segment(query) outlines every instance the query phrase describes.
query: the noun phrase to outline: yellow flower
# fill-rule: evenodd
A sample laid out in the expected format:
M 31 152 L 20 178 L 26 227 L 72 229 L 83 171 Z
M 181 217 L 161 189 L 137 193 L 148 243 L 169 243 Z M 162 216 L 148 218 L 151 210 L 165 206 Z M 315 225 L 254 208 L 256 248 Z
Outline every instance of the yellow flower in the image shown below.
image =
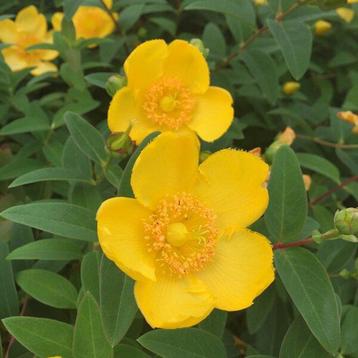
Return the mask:
M 261 6 L 268 5 L 268 0 L 254 0 L 255 5 L 257 6 Z
M 76 32 L 76 37 L 84 39 L 97 38 L 102 38 L 107 36 L 113 32 L 115 28 L 115 25 L 110 15 L 103 9 L 99 7 L 95 6 L 80 6 L 77 10 L 72 19 Z M 52 23 L 55 31 L 61 31 L 61 24 L 64 14 L 60 12 L 56 12 L 52 17 Z M 112 8 L 112 0 L 105 0 L 104 2 L 107 8 L 110 9 Z M 117 14 L 113 13 L 113 15 L 116 19 Z
M 337 115 L 338 118 L 352 124 L 353 125 L 352 132 L 354 133 L 358 133 L 358 115 L 350 111 L 346 111 L 344 112 L 338 112 Z
M 282 88 L 283 92 L 288 95 L 291 95 L 297 92 L 300 88 L 300 83 L 298 82 L 293 81 L 289 81 L 285 83 Z
M 15 21 L 8 19 L 0 21 L 0 41 L 10 45 L 2 50 L 5 61 L 12 71 L 17 71 L 31 67 L 36 67 L 30 72 L 34 75 L 38 75 L 50 71 L 56 71 L 57 67 L 52 63 L 48 62 L 58 56 L 58 52 L 53 50 L 39 49 L 30 50 L 28 47 L 39 44 L 52 42 L 52 33 L 47 31 L 47 23 L 44 15 L 38 12 L 37 8 L 32 5 L 21 10 L 17 15 Z
M 315 22 L 314 26 L 315 34 L 319 36 L 322 36 L 329 32 L 331 30 L 332 26 L 330 22 L 323 20 L 319 20 Z
M 138 306 L 151 327 L 176 328 L 192 326 L 204 319 L 215 308 L 228 311 L 240 310 L 250 306 L 255 298 L 273 281 L 272 247 L 267 239 L 260 234 L 246 229 L 264 213 L 268 203 L 268 191 L 263 185 L 268 175 L 268 165 L 259 158 L 247 152 L 229 149 L 222 150 L 213 154 L 199 165 L 199 142 L 194 133 L 188 131 L 179 133 L 165 132 L 158 136 L 142 151 L 133 168 L 131 183 L 135 198 L 117 197 L 106 200 L 97 212 L 99 242 L 106 256 L 113 260 L 119 268 L 135 280 L 135 296 Z
M 348 8 L 342 7 L 338 8 L 336 10 L 337 15 L 346 22 L 349 23 L 353 20 L 355 14 L 353 10 Z
M 180 131 L 188 128 L 197 133 L 204 141 L 212 141 L 220 137 L 228 128 L 232 122 L 233 118 L 232 98 L 229 92 L 221 88 L 210 86 L 209 69 L 205 59 L 198 48 L 183 40 L 175 40 L 168 45 L 162 40 L 151 40 L 140 45 L 129 55 L 124 64 L 124 68 L 128 81 L 128 85 L 119 90 L 112 99 L 108 113 L 108 126 L 112 132 L 124 132 L 131 125 L 130 137 L 139 144 L 149 133 L 156 131 Z
M 347 0 L 348 5 L 349 4 L 353 4 L 358 3 L 358 0 Z

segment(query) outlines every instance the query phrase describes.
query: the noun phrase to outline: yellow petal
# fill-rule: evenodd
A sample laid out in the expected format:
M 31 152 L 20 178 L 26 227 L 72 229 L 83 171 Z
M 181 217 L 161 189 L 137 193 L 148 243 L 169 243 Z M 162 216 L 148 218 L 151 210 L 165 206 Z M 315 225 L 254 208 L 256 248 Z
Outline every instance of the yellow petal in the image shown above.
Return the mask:
M 150 212 L 137 202 L 137 200 L 131 198 L 118 197 L 109 199 L 102 203 L 97 213 L 97 230 L 100 244 L 105 255 L 110 259 L 124 272 L 134 279 L 146 279 L 155 280 L 155 273 L 154 260 L 147 249 L 145 244 L 143 228 L 143 220 L 149 216 Z
M 111 101 L 108 112 L 108 126 L 111 132 L 125 132 L 128 128 L 137 117 L 137 113 L 135 101 L 132 91 L 128 87 L 124 87 L 116 92 L 114 96 Z
M 135 285 L 135 297 L 139 308 L 148 323 L 154 328 L 158 328 L 173 329 L 193 326 L 208 316 L 213 308 L 213 299 L 204 286 L 199 290 L 192 290 L 191 285 L 190 278 L 180 279 L 168 277 L 159 277 L 156 282 L 147 280 L 141 281 L 137 281 Z
M 124 63 L 124 69 L 128 79 L 128 85 L 133 89 L 144 89 L 162 74 L 164 61 L 168 53 L 168 47 L 164 40 L 151 40 L 143 43 L 133 50 Z
M 201 164 L 199 168 L 200 176 L 198 182 L 193 190 L 204 203 L 215 211 L 218 216 L 218 224 L 220 228 L 227 231 L 231 231 L 238 228 L 243 228 L 248 226 L 257 220 L 264 212 L 268 204 L 268 193 L 264 183 L 268 176 L 269 167 L 262 159 L 250 153 L 242 151 L 229 149 L 224 149 L 213 154 Z
M 212 263 L 208 265 L 205 269 L 197 274 L 198 278 L 203 281 L 213 295 L 215 300 L 215 307 L 223 310 L 232 311 L 243 309 L 251 305 L 253 301 L 263 290 L 267 288 L 274 279 L 273 258 L 273 254 L 271 246 L 269 242 L 265 237 L 258 233 L 243 229 L 233 234 L 231 238 L 222 238 L 218 243 L 217 250 Z
M 0 21 L 0 41 L 2 42 L 11 44 L 16 43 L 17 39 L 17 31 L 15 23 L 11 20 L 7 19 Z
M 166 75 L 180 79 L 194 94 L 202 94 L 206 92 L 209 86 L 210 79 L 209 76 L 209 69 L 206 61 L 204 57 L 201 53 L 198 48 L 183 40 L 175 40 L 168 45 L 168 56 L 165 62 L 164 71 Z
M 54 64 L 50 62 L 44 62 L 40 61 L 37 65 L 35 69 L 31 71 L 31 74 L 35 76 L 37 76 L 43 74 L 47 72 L 57 72 L 57 66 Z
M 54 50 L 36 50 L 39 55 L 39 57 L 43 60 L 52 60 L 56 58 L 59 54 L 58 51 Z
M 339 7 L 341 8 L 337 8 L 336 11 L 337 15 L 346 22 L 349 23 L 353 20 L 355 14 L 354 10 L 350 9 L 351 8 Z
M 198 104 L 194 114 L 192 122 L 190 122 L 188 126 L 193 130 L 204 140 L 208 142 L 212 142 L 224 134 L 230 126 L 234 116 L 234 112 L 232 106 L 233 101 L 229 92 L 224 89 L 217 87 L 209 87 L 208 91 L 203 95 L 198 97 Z
M 64 15 L 63 13 L 59 12 L 55 12 L 52 17 L 51 20 L 52 25 L 55 31 L 61 31 L 61 26 Z
M 154 207 L 158 201 L 167 195 L 173 195 L 190 189 L 197 175 L 197 168 L 199 157 L 199 143 L 196 136 L 191 131 L 174 133 L 172 132 L 164 132 L 157 137 L 148 145 L 145 148 L 139 156 L 133 168 L 131 180 L 132 188 L 136 198 L 144 205 L 150 207 Z
M 112 0 L 103 0 L 103 2 L 109 10 L 110 9 L 112 8 Z
M 44 15 L 39 13 L 38 12 L 35 6 L 31 5 L 23 9 L 17 14 L 16 19 L 16 25 L 20 31 L 28 33 L 41 39 L 45 36 L 47 29 L 47 24 L 46 19 Z
M 2 54 L 6 63 L 11 69 L 13 71 L 18 71 L 23 69 L 29 66 L 27 61 L 25 52 L 23 50 L 16 47 L 10 47 L 2 49 Z
M 129 134 L 131 139 L 137 144 L 139 144 L 150 134 L 156 131 L 158 129 L 151 125 L 147 119 L 141 116 L 138 119 L 133 122 L 133 125 Z

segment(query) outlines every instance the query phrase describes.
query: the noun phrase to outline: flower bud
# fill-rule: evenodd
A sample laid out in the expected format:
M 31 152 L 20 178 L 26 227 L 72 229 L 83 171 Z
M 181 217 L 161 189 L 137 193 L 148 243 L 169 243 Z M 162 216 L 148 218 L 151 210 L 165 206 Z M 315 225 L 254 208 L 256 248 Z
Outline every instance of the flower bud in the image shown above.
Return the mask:
M 268 5 L 268 0 L 254 0 L 255 5 L 258 6 L 263 6 Z
M 334 219 L 334 223 L 336 228 L 341 234 L 346 235 L 358 235 L 358 208 L 348 208 L 346 209 L 340 210 L 335 213 Z
M 262 153 L 262 151 L 261 147 L 256 147 L 252 149 L 248 152 L 258 157 L 261 157 Z
M 112 98 L 115 94 L 115 93 L 126 85 L 127 81 L 125 77 L 120 75 L 113 75 L 108 78 L 108 79 L 105 86 L 107 92 Z
M 276 141 L 282 144 L 291 145 L 294 141 L 296 137 L 296 134 L 294 130 L 290 127 L 286 127 L 284 131 L 278 134 L 277 138 L 276 136 Z
M 348 8 L 342 7 L 338 8 L 336 10 L 337 15 L 346 22 L 349 23 L 353 20 L 355 14 L 353 10 Z
M 347 122 L 353 125 L 352 132 L 354 133 L 358 133 L 358 115 L 350 111 L 343 111 L 337 113 L 337 117 L 342 120 Z
M 193 38 L 192 40 L 191 38 L 190 44 L 194 46 L 199 49 L 199 50 L 205 58 L 207 58 L 209 54 L 209 49 L 205 47 L 205 46 L 202 40 L 197 38 Z
M 330 22 L 323 20 L 319 20 L 315 22 L 314 27 L 315 34 L 318 36 L 322 36 L 329 32 L 331 30 L 332 26 Z
M 312 180 L 310 175 L 307 175 L 305 174 L 301 177 L 303 178 L 304 186 L 306 191 L 309 191 L 311 186 Z
M 287 95 L 291 95 L 297 92 L 300 88 L 300 83 L 298 82 L 293 81 L 289 81 L 285 83 L 282 88 L 283 92 Z
M 128 152 L 132 146 L 132 142 L 130 138 L 128 133 L 129 131 L 125 132 L 119 133 L 115 133 L 108 138 L 107 144 L 111 151 L 113 151 Z

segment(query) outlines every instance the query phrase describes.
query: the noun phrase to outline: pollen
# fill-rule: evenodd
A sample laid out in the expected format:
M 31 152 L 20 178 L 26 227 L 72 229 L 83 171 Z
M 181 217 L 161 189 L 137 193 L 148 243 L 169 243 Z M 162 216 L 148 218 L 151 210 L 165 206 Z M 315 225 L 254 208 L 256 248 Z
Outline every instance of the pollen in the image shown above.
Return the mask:
M 154 254 L 159 266 L 163 272 L 178 277 L 182 277 L 194 272 L 200 271 L 210 262 L 214 255 L 217 241 L 218 231 L 216 224 L 216 216 L 212 210 L 204 205 L 192 195 L 187 193 L 180 193 L 173 196 L 167 197 L 160 201 L 156 208 L 150 216 L 144 223 L 145 238 L 148 251 Z
M 173 78 L 162 78 L 149 87 L 145 94 L 142 107 L 145 114 L 151 121 L 165 129 L 178 130 L 191 121 L 193 112 L 195 108 L 195 98 L 191 92 L 180 80 Z

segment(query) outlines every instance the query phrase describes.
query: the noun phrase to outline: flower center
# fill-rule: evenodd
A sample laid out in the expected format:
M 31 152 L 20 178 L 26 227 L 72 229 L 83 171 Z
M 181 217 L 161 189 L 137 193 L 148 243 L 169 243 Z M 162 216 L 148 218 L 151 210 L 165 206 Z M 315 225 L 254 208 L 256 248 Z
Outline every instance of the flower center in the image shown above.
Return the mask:
M 214 256 L 218 232 L 216 225 L 216 216 L 211 209 L 208 208 L 193 196 L 187 193 L 181 193 L 173 196 L 167 197 L 160 201 L 155 210 L 144 223 L 145 238 L 148 250 L 153 253 L 163 272 L 182 277 L 193 272 L 200 271 L 211 259 Z
M 193 112 L 195 105 L 195 101 L 194 97 L 188 88 L 182 84 L 182 82 L 174 78 L 162 78 L 149 87 L 144 96 L 143 109 L 146 116 L 157 125 L 173 130 L 177 130 L 191 121 Z

